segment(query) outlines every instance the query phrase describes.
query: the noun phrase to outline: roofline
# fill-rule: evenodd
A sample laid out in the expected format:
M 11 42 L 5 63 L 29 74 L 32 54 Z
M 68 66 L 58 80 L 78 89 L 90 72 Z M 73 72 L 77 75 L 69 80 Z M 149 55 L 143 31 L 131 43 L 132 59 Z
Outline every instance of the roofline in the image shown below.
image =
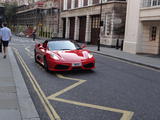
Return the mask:
M 55 7 L 48 8 L 38 7 L 35 8 L 27 9 L 25 10 L 16 12 L 16 14 L 19 14 L 31 11 L 39 9 L 43 10 L 54 9 L 59 9 Z

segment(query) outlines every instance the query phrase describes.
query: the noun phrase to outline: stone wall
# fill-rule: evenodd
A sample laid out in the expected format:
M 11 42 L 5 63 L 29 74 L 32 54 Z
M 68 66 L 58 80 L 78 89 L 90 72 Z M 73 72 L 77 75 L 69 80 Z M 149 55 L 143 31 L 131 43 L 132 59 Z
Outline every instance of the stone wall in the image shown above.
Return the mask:
M 141 47 L 141 49 L 140 53 L 146 53 L 155 54 L 159 54 L 160 50 L 160 40 L 159 38 L 160 34 L 159 36 L 160 30 L 160 22 L 143 22 L 143 38 L 141 38 L 141 42 L 139 43 Z M 151 35 L 150 31 L 151 33 L 150 29 L 151 31 L 151 26 L 154 26 L 152 25 L 157 26 L 157 29 L 156 40 L 154 40 L 154 41 L 150 39 L 150 33 Z
M 115 2 L 114 4 L 110 4 L 103 6 L 102 11 L 103 11 L 102 15 L 102 19 L 104 24 L 102 28 L 101 29 L 101 44 L 113 47 L 116 45 L 117 39 L 124 40 L 125 23 L 126 17 L 126 2 Z

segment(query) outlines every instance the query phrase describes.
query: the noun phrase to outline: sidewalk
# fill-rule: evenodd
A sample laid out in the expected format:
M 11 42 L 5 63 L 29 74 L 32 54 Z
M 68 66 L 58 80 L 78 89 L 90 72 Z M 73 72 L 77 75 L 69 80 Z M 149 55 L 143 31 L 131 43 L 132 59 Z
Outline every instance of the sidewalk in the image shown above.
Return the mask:
M 145 66 L 150 67 L 156 69 L 160 69 L 160 57 L 153 57 L 155 56 L 148 57 L 143 55 L 139 55 L 127 53 L 116 49 L 114 48 L 101 47 L 99 52 L 98 50 L 97 52 L 97 46 L 92 45 L 88 45 L 87 48 L 88 49 L 93 52 L 96 53 L 111 57 L 120 59 L 126 61 L 134 63 Z
M 9 49 L 9 54 L 6 59 L 3 59 L 3 57 L 1 53 L 0 54 L 0 120 L 40 120 L 37 112 L 29 94 L 23 78 L 18 66 L 18 65 L 11 49 L 10 47 Z

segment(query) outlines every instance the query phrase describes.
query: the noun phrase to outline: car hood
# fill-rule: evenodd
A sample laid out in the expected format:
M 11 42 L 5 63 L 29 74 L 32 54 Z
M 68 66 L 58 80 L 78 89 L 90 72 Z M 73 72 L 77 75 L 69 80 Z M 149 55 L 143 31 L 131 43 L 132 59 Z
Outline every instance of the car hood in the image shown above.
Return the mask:
M 65 50 L 63 51 L 53 51 L 54 55 L 55 54 L 59 57 L 61 61 L 68 62 L 80 62 L 86 59 L 88 59 L 88 57 L 89 51 L 87 50 Z

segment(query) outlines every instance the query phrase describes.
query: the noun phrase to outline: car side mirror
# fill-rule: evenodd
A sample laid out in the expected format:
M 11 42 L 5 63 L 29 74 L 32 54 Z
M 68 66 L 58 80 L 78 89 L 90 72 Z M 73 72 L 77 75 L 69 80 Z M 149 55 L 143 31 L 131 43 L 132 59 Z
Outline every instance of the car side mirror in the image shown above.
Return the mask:
M 43 49 L 42 45 L 40 44 L 37 45 L 39 49 Z
M 43 47 L 41 46 L 39 46 L 39 49 L 43 49 Z
M 40 44 L 36 45 L 39 47 L 42 45 Z
M 81 46 L 82 49 L 86 47 L 85 43 L 84 45 L 83 43 Z

